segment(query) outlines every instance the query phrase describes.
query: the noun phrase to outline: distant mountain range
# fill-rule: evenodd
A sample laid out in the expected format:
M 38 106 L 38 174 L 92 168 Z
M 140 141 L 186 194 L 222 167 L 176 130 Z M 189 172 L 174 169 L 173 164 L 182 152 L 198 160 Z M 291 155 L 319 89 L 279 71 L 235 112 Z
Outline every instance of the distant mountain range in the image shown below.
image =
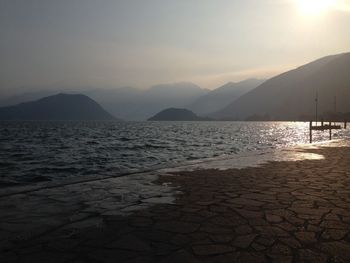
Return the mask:
M 240 96 L 258 85 L 263 81 L 252 79 L 236 83 L 230 82 L 220 88 L 213 90 L 203 89 L 193 83 L 185 82 L 170 84 L 155 85 L 147 89 L 137 89 L 132 87 L 110 88 L 102 88 L 68 89 L 64 90 L 65 93 L 82 93 L 93 99 L 108 111 L 114 115 L 126 120 L 145 120 L 162 110 L 169 107 L 178 108 L 187 108 L 194 111 L 197 115 L 204 116 L 218 110 L 226 106 Z M 24 102 L 36 100 L 46 96 L 50 96 L 63 91 L 54 89 L 52 90 L 47 90 L 25 93 L 0 100 L 0 106 L 9 106 Z
M 200 117 L 195 114 L 191 111 L 187 109 L 169 108 L 164 110 L 163 110 L 158 113 L 154 116 L 148 119 L 148 121 L 207 121 L 210 119 L 206 118 Z
M 244 94 L 250 91 L 258 86 L 264 82 L 264 80 L 252 79 L 248 79 L 243 81 L 235 83 L 234 82 L 230 82 L 216 89 L 211 91 L 195 100 L 192 104 L 187 107 L 198 115 L 205 116 L 211 113 L 218 111 L 227 106 L 234 101 Z
M 192 83 L 183 82 L 179 83 L 159 85 L 154 86 L 149 89 L 143 90 L 130 87 L 115 89 L 97 89 L 84 91 L 84 94 L 87 94 L 101 104 L 105 108 L 114 115 L 126 120 L 146 120 L 163 109 L 171 107 L 178 108 L 183 108 L 192 103 L 199 97 L 209 92 L 209 90 L 203 89 Z
M 0 109 L 0 120 L 116 120 L 113 116 L 103 109 L 100 105 L 90 98 L 84 95 L 78 94 L 59 94 L 53 96 L 45 97 L 35 101 L 23 103 L 14 106 L 2 107 Z
M 345 53 L 325 57 L 279 75 L 265 81 L 254 79 L 250 79 L 235 83 L 230 82 L 221 87 L 211 91 L 202 88 L 192 83 L 185 82 L 153 86 L 147 90 L 143 90 L 130 87 L 103 89 L 103 88 L 72 90 L 68 93 L 82 93 L 93 99 L 109 112 L 116 116 L 126 120 L 145 120 L 165 109 L 171 108 L 178 109 L 189 109 L 194 114 L 203 117 L 220 120 L 309 120 L 315 117 L 315 98 L 318 93 L 318 109 L 319 117 L 335 115 L 344 118 L 350 115 L 350 53 Z M 52 95 L 53 89 L 44 91 L 28 93 L 0 100 L 0 106 L 9 105 L 33 100 Z M 26 117 L 27 110 L 22 110 L 29 105 L 25 104 L 13 107 L 1 108 L 2 116 L 16 116 Z M 38 112 L 38 118 L 45 118 L 44 113 Z
M 330 112 L 334 112 L 336 107 L 336 111 L 346 113 L 350 112 L 350 52 L 338 55 L 328 56 L 279 75 L 268 80 L 256 88 L 245 94 L 223 109 L 212 114 L 210 116 L 217 119 L 226 120 L 308 120 L 315 117 L 315 102 L 316 94 L 318 94 L 318 109 L 319 115 L 325 115 Z
M 36 100 L 48 96 L 56 94 L 60 92 L 69 93 L 85 94 L 97 102 L 108 111 L 114 115 L 126 120 L 146 120 L 161 110 L 170 107 L 181 108 L 186 107 L 194 102 L 195 100 L 209 92 L 209 90 L 200 88 L 200 87 L 192 83 L 186 82 L 179 82 L 181 83 L 165 84 L 153 86 L 148 89 L 139 89 L 131 87 L 109 88 L 92 88 L 70 89 L 61 90 L 61 89 L 44 90 L 40 91 L 23 93 L 19 95 L 9 97 L 0 99 L 0 106 L 9 106 L 24 102 Z

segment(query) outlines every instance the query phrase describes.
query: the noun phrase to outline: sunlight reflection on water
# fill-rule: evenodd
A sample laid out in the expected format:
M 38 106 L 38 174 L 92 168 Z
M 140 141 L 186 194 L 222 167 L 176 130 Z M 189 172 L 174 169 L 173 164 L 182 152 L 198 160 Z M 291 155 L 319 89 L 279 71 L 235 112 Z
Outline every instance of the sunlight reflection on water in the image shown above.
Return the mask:
M 191 163 L 183 166 L 172 168 L 168 168 L 161 170 L 164 172 L 190 171 L 212 169 L 224 170 L 231 169 L 240 169 L 248 167 L 256 167 L 268 162 L 277 161 L 292 161 L 315 160 L 320 160 L 324 159 L 324 155 L 308 152 L 306 151 L 309 149 L 318 149 L 321 147 L 350 147 L 350 141 L 345 139 L 343 140 L 339 140 L 320 142 L 316 144 L 302 144 L 292 147 L 262 151 L 248 152 L 225 158 L 219 158 L 209 159 L 203 162 Z
M 221 162 L 229 158 L 240 167 L 245 166 L 248 162 L 255 163 L 266 157 L 261 157 L 276 150 L 309 142 L 308 123 L 298 122 L 122 122 L 5 122 L 0 124 L 0 158 L 3 162 L 0 166 L 0 174 L 5 175 L 0 178 L 0 186 L 32 183 L 65 181 L 92 178 L 114 177 L 119 175 L 146 169 L 155 169 L 178 166 L 189 163 L 210 162 L 214 158 Z M 349 130 L 341 130 L 334 133 L 334 138 L 350 137 Z M 315 132 L 314 137 L 315 142 L 328 138 L 327 133 Z M 227 165 L 222 163 L 223 168 Z

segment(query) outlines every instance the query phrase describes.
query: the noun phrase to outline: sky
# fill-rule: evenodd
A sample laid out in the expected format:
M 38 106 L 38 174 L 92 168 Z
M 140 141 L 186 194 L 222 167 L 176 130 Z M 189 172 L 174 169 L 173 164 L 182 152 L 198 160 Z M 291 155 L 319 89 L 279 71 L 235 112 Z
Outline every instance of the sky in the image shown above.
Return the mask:
M 145 88 L 156 84 L 189 81 L 206 88 L 213 89 L 229 81 L 237 81 L 249 78 L 268 78 L 323 56 L 350 51 L 350 1 L 344 0 L 155 0 L 0 0 L 0 88 L 3 93 L 17 90 L 47 89 L 55 87 L 114 87 L 131 86 Z

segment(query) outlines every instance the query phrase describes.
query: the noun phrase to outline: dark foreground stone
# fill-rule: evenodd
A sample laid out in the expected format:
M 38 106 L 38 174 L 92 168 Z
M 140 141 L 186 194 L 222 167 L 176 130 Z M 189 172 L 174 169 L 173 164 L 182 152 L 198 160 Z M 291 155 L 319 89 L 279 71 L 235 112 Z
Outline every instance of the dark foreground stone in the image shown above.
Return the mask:
M 184 172 L 177 176 L 163 176 L 159 182 L 170 182 L 182 191 L 175 204 L 162 204 L 134 212 L 127 217 L 104 212 L 87 213 L 83 207 L 72 207 L 64 212 L 68 216 L 63 226 L 53 229 L 47 225 L 47 221 L 41 222 L 39 201 L 37 205 L 38 216 L 30 219 L 42 231 L 34 236 L 27 232 L 26 221 L 23 217 L 26 211 L 21 214 L 15 213 L 11 204 L 1 202 L 0 244 L 1 250 L 0 262 L 350 262 L 350 148 L 325 148 L 311 151 L 324 155 L 325 160 L 312 160 L 293 162 L 272 162 L 257 168 L 221 171 L 211 170 L 192 172 Z M 69 196 L 62 203 L 62 210 L 69 201 Z M 113 200 L 108 199 L 107 205 L 113 208 Z M 22 202 L 26 201 L 26 194 L 22 195 Z M 50 220 L 58 220 L 55 216 L 51 216 Z

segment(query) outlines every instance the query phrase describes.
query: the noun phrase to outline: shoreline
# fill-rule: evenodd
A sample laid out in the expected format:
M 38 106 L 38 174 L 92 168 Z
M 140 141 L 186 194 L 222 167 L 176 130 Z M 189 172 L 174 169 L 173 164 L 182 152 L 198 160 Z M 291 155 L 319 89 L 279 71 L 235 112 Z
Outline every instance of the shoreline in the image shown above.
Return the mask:
M 63 187 L 64 189 L 44 189 L 31 194 L 19 194 L 6 199 L 0 198 L 1 219 L 0 232 L 1 260 L 5 262 L 37 262 L 41 259 L 55 258 L 59 262 L 91 261 L 112 262 L 117 258 L 124 262 L 162 262 L 166 260 L 173 262 L 218 262 L 245 261 L 326 262 L 330 260 L 346 261 L 350 259 L 350 192 L 348 188 L 350 181 L 350 147 L 317 147 L 311 145 L 303 151 L 314 154 L 323 155 L 324 159 L 289 161 L 270 161 L 256 167 L 222 170 L 215 169 L 175 172 L 161 175 L 157 182 L 159 193 L 155 193 L 152 185 L 150 189 L 142 189 L 142 178 L 135 179 L 135 190 L 144 191 L 141 202 L 134 196 L 125 194 L 125 198 L 135 198 L 135 203 L 123 207 L 120 200 L 123 189 L 115 187 L 122 181 L 114 182 L 119 178 L 114 178 L 109 181 Z M 172 199 L 175 191 L 176 200 Z M 164 186 L 168 191 L 162 192 Z M 158 176 L 153 175 L 153 181 Z
M 302 154 L 302 152 L 308 149 L 318 147 L 339 147 L 350 146 L 350 143 L 344 139 L 336 139 L 331 141 L 325 141 L 315 142 L 311 144 L 306 143 L 276 148 L 267 148 L 262 150 L 246 151 L 231 155 L 224 155 L 201 159 L 191 160 L 180 163 L 168 165 L 157 165 L 145 169 L 125 171 L 116 175 L 82 178 L 73 178 L 57 181 L 41 182 L 22 184 L 21 183 L 3 187 L 0 187 L 0 198 L 13 195 L 21 194 L 54 188 L 59 188 L 71 185 L 95 182 L 117 178 L 137 175 L 154 174 L 160 174 L 187 171 L 191 171 L 213 169 L 218 169 L 222 170 L 236 168 L 256 167 L 267 162 L 274 161 L 286 161 L 293 160 L 293 161 L 309 159 L 316 159 L 320 158 L 319 156 L 310 154 Z
M 10 152 L 4 150 L 2 155 L 5 163 L 1 166 L 1 170 L 4 175 L 0 182 L 0 194 L 10 194 L 22 187 L 25 191 L 29 190 L 90 181 L 129 175 L 134 173 L 153 172 L 160 169 L 174 167 L 180 167 L 197 163 L 205 164 L 216 160 L 235 159 L 243 155 L 254 155 L 258 152 L 270 152 L 287 147 L 293 147 L 299 143 L 307 142 L 307 127 L 302 123 L 275 124 L 271 126 L 258 122 L 257 127 L 249 125 L 239 125 L 233 123 L 217 127 L 208 126 L 209 130 L 218 128 L 222 133 L 219 137 L 214 134 L 213 138 L 202 136 L 196 137 L 195 133 L 189 137 L 181 134 L 179 142 L 173 137 L 168 143 L 167 138 L 152 138 L 152 142 L 133 140 L 133 136 L 129 138 L 122 135 L 113 139 L 118 147 L 125 144 L 127 152 L 126 158 L 119 155 L 124 149 L 108 151 L 106 136 L 99 138 L 99 144 L 91 144 L 92 153 L 97 152 L 102 154 L 94 157 L 98 161 L 99 167 L 94 167 L 94 162 L 85 162 L 83 157 L 78 159 L 83 163 L 65 161 L 61 154 L 67 154 L 73 159 L 79 155 L 77 151 L 79 144 L 85 145 L 85 141 L 78 140 L 76 145 L 66 144 L 69 140 L 63 141 L 65 147 L 73 147 L 72 152 L 55 144 L 54 135 L 62 129 L 61 125 L 47 138 L 50 143 L 47 145 L 38 140 L 34 143 L 39 145 L 35 148 L 25 147 L 26 143 L 22 144 L 9 136 L 7 130 L 13 128 L 15 133 L 21 131 L 16 127 L 5 127 L 3 145 L 5 149 L 13 148 Z M 23 133 L 24 137 L 18 138 L 30 141 L 31 127 L 26 128 L 29 133 Z M 345 129 L 339 133 L 337 138 L 349 138 L 348 133 Z M 205 131 L 206 126 L 198 125 L 196 132 L 201 132 Z M 134 156 L 139 156 L 137 151 L 146 151 L 139 160 Z M 111 158 L 103 159 L 103 154 L 111 154 Z M 49 158 L 43 153 L 50 148 Z M 49 127 L 45 129 L 34 130 L 45 132 L 49 131 Z M 93 143 L 95 138 L 89 138 L 87 143 Z M 123 126 L 122 131 L 133 127 Z M 166 131 L 169 127 L 160 127 Z M 224 166 L 224 161 L 218 166 Z M 56 154 L 59 158 L 53 158 Z

